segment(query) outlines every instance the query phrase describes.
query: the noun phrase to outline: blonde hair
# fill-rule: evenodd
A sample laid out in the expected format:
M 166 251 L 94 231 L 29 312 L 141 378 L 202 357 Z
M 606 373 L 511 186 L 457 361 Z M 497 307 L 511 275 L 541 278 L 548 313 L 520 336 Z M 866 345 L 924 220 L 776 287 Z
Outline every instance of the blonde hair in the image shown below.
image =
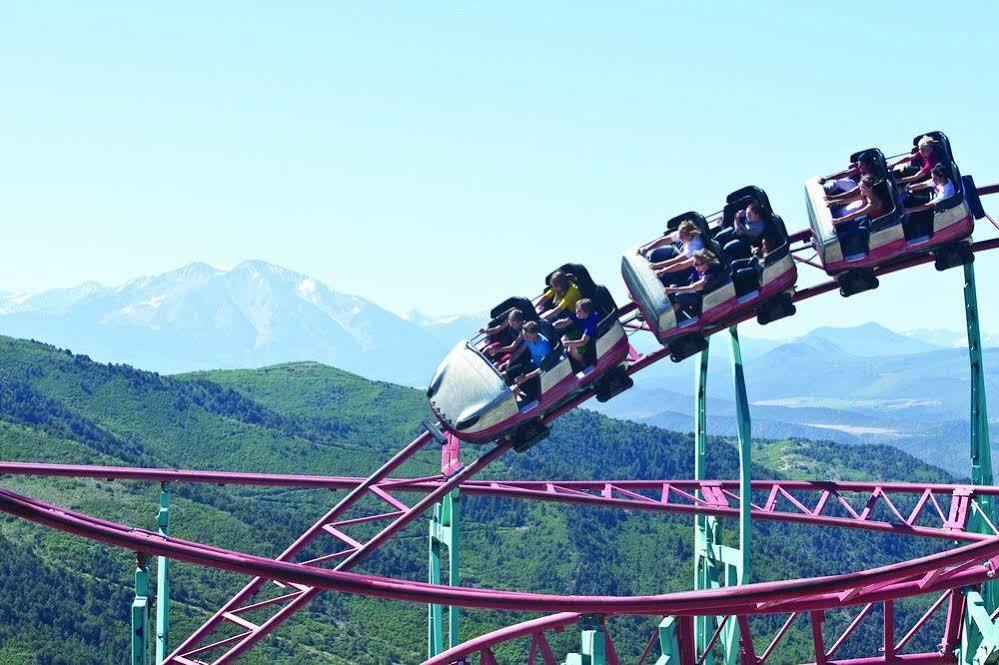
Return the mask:
M 719 263 L 717 258 L 710 250 L 705 249 L 697 250 L 693 253 L 694 261 L 701 260 L 711 265 L 716 265 Z
M 695 236 L 699 236 L 701 232 L 697 225 L 688 220 L 681 223 L 678 228 L 678 232 L 686 235 Z
M 928 145 L 932 147 L 935 143 L 934 139 L 928 135 L 923 135 L 919 140 L 917 144 L 918 149 Z

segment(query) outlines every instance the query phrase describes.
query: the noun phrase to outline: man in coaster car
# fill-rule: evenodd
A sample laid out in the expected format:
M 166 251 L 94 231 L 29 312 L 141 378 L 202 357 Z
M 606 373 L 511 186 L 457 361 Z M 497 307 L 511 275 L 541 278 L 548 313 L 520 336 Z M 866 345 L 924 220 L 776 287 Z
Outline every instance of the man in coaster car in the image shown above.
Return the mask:
M 540 325 L 535 320 L 525 324 L 523 331 L 523 348 L 528 354 L 526 361 L 509 367 L 505 374 L 508 380 L 512 379 L 515 385 L 514 389 L 524 401 L 530 402 L 538 398 L 540 391 L 540 379 L 542 372 L 542 363 L 552 351 L 553 346 L 549 339 L 540 332 Z
M 549 301 L 554 304 L 552 308 L 540 314 L 541 319 L 550 322 L 556 320 L 560 315 L 569 314 L 573 312 L 578 301 L 582 296 L 578 286 L 570 279 L 568 275 L 560 271 L 556 271 L 551 278 L 551 288 L 543 295 L 542 302 Z
M 585 298 L 578 301 L 574 312 L 568 318 L 557 321 L 553 326 L 558 329 L 569 329 L 561 339 L 562 345 L 567 351 L 575 371 L 580 371 L 596 362 L 595 343 L 597 328 L 600 321 L 600 317 L 592 300 Z
M 699 316 L 701 312 L 703 291 L 709 284 L 722 275 L 722 269 L 715 255 L 710 250 L 700 250 L 694 253 L 693 261 L 694 265 L 693 276 L 688 284 L 684 286 L 667 286 L 664 291 L 670 299 L 679 322 L 684 314 L 691 319 Z
M 924 136 L 918 141 L 916 152 L 893 163 L 890 168 L 894 169 L 898 166 L 905 164 L 903 168 L 893 171 L 897 184 L 904 185 L 929 179 L 932 168 L 942 161 L 941 157 L 942 149 L 930 136 Z
M 726 256 L 733 260 L 750 258 L 752 249 L 760 244 L 767 227 L 766 221 L 763 216 L 762 206 L 755 201 L 748 204 L 745 209 L 737 212 L 734 218 L 734 223 L 732 227 L 720 230 L 715 236 L 715 240 Z

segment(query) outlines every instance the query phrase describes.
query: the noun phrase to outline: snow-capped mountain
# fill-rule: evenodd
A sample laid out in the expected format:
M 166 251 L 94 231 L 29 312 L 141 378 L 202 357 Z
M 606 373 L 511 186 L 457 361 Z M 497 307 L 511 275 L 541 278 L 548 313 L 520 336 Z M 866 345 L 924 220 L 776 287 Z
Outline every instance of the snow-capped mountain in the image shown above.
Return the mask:
M 424 325 L 408 321 L 358 296 L 337 292 L 309 276 L 260 261 L 249 261 L 224 271 L 199 262 L 161 275 L 138 278 L 114 289 L 93 283 L 31 295 L 0 295 L 0 333 L 13 336 L 35 338 L 110 362 L 123 362 L 163 372 L 176 372 L 210 368 L 247 367 L 297 360 L 315 360 L 372 377 L 417 385 L 425 383 L 448 346 Z

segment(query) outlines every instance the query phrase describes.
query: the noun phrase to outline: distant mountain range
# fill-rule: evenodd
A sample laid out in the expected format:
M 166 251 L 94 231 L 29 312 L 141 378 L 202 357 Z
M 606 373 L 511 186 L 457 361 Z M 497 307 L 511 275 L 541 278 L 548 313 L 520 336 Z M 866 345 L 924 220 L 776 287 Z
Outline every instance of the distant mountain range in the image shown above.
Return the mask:
M 433 318 L 414 311 L 400 317 L 359 296 L 341 293 L 304 274 L 260 261 L 248 261 L 226 271 L 198 262 L 161 275 L 139 278 L 113 288 L 93 282 L 34 294 L 0 294 L 0 334 L 37 339 L 87 354 L 101 362 L 126 363 L 164 373 L 261 366 L 292 361 L 317 361 L 380 380 L 422 387 L 445 352 L 480 326 L 486 314 Z M 960 474 L 964 468 L 968 405 L 967 350 L 963 332 L 925 329 L 897 333 L 875 322 L 853 327 L 822 327 L 795 339 L 742 338 L 756 436 L 823 438 L 845 443 L 872 441 L 891 443 Z M 692 421 L 692 364 L 663 362 L 648 368 L 633 390 L 604 405 L 591 405 L 606 414 L 679 430 L 690 430 Z M 736 432 L 726 335 L 714 339 L 709 383 L 711 430 L 722 435 Z M 987 350 L 988 392 L 999 395 L 999 349 Z
M 33 295 L 7 295 L 0 298 L 0 333 L 19 337 L 34 338 L 85 353 L 98 360 L 129 364 L 166 373 L 215 368 L 256 367 L 290 360 L 315 360 L 379 379 L 417 385 L 425 383 L 448 347 L 446 327 L 402 318 L 361 297 L 341 293 L 308 276 L 261 261 L 249 261 L 224 271 L 199 262 L 162 275 L 138 278 L 113 289 L 91 282 L 73 288 L 52 290 Z

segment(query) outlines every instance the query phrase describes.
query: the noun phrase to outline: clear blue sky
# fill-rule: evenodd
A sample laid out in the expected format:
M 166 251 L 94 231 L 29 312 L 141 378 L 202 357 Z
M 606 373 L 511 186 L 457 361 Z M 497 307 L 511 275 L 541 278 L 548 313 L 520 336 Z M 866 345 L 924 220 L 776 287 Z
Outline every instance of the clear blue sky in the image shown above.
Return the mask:
M 199 260 L 222 266 L 257 257 L 310 274 L 341 290 L 363 295 L 399 312 L 414 307 L 433 313 L 480 311 L 510 293 L 537 291 L 542 274 L 567 259 L 579 260 L 620 293 L 620 250 L 659 232 L 663 219 L 688 209 L 716 210 L 724 194 L 748 182 L 762 185 L 792 228 L 805 225 L 802 181 L 841 165 L 852 150 L 873 145 L 904 150 L 914 133 L 937 127 L 949 132 L 960 167 L 983 182 L 999 181 L 998 3 L 465 3 L 14 2 L 0 4 L 0 214 L 5 230 L 0 291 L 36 290 L 94 279 L 111 284 Z M 773 331 L 783 335 L 820 325 L 879 320 L 896 328 L 962 326 L 959 270 L 940 276 L 930 268 L 891 278 L 878 291 L 844 301 L 833 296 L 801 308 L 802 315 Z M 999 255 L 978 263 L 986 327 L 999 331 Z

